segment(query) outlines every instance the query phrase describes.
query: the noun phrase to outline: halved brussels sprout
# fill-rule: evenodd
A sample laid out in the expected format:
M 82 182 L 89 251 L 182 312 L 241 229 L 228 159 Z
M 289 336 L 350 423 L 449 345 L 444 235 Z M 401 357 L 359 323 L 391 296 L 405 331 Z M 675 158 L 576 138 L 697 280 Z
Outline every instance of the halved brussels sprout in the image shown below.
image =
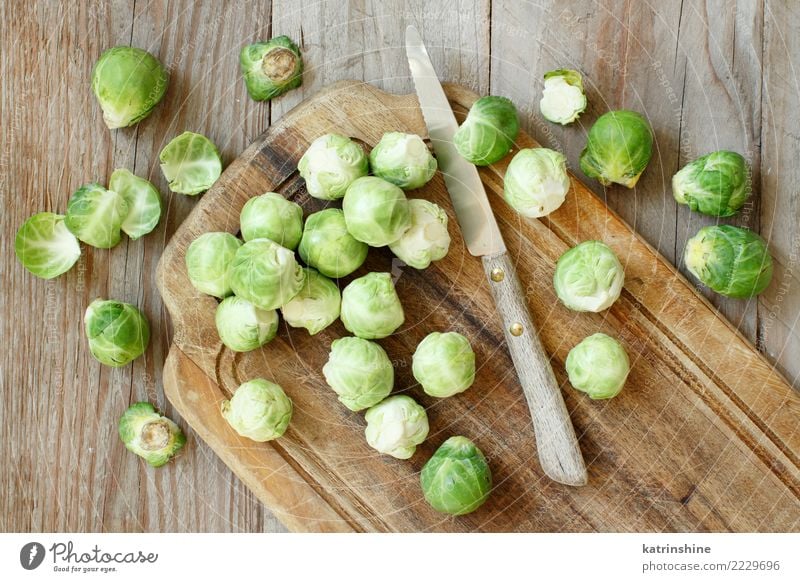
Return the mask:
M 598 119 L 589 131 L 587 144 L 580 156 L 580 165 L 582 170 L 588 177 L 598 179 L 605 187 L 615 182 L 632 189 L 649 162 L 652 154 L 653 134 L 645 118 L 640 113 L 624 110 L 607 112 Z
M 411 215 L 411 226 L 399 239 L 389 245 L 390 250 L 399 258 L 408 265 L 417 269 L 426 269 L 432 261 L 440 260 L 446 256 L 451 240 L 447 229 L 448 219 L 446 213 L 438 205 L 422 199 L 410 199 L 408 202 Z
M 354 238 L 347 229 L 344 212 L 335 208 L 330 208 L 312 214 L 307 218 L 298 250 L 301 259 L 308 265 L 315 268 L 328 277 L 338 278 L 347 276 L 362 265 L 368 255 L 368 245 Z
M 609 399 L 617 395 L 623 387 L 630 370 L 629 359 L 625 350 L 617 340 L 603 333 L 597 333 L 586 338 L 570 350 L 566 362 L 566 369 L 571 385 L 578 390 L 587 393 L 591 399 Z
M 569 69 L 558 69 L 544 74 L 544 83 L 543 96 L 540 102 L 540 111 L 547 120 L 564 125 L 568 124 L 576 120 L 587 107 L 587 100 L 583 87 L 581 74 L 577 71 Z
M 114 191 L 108 190 L 95 183 L 82 186 L 69 199 L 65 221 L 66 227 L 80 240 L 85 243 L 98 248 L 111 248 L 121 241 L 121 226 L 128 213 L 128 205 L 120 194 Z
M 410 209 L 405 195 L 400 188 L 380 178 L 370 176 L 356 179 L 348 189 L 343 201 L 343 210 L 347 229 L 354 238 L 375 247 L 385 246 L 398 240 L 411 224 Z
M 209 139 L 202 135 L 187 131 L 171 140 L 162 150 L 159 157 L 161 168 L 165 178 L 169 183 L 169 188 L 172 192 L 189 195 L 195 195 L 206 191 L 214 184 L 221 174 L 222 170 L 222 159 L 216 147 Z
M 575 311 L 588 312 L 600 312 L 611 306 L 620 295 L 624 282 L 624 270 L 614 252 L 606 245 L 598 241 L 585 241 L 567 251 L 558 259 L 554 275 L 554 285 L 557 296 L 566 307 Z
M 276 336 L 279 322 L 278 313 L 274 310 L 262 310 L 241 297 L 232 296 L 226 298 L 218 305 L 215 316 L 215 323 L 220 338 L 224 345 L 235 352 L 246 352 L 254 350 L 269 342 Z
M 353 181 L 368 174 L 368 159 L 361 146 L 347 137 L 332 133 L 315 139 L 300 160 L 298 166 L 299 173 L 305 180 L 308 193 L 313 197 L 324 200 L 340 199 L 344 196 L 347 189 Z
M 47 212 L 42 212 L 33 215 L 24 222 L 17 232 L 15 240 L 15 252 L 18 259 L 25 269 L 36 276 L 45 279 L 52 279 L 68 271 L 78 260 L 80 256 L 80 246 L 78 240 L 65 225 L 64 216 Z
M 130 406 L 125 412 L 120 419 L 118 430 L 120 438 L 127 449 L 142 458 L 153 467 L 160 467 L 164 465 L 179 452 L 186 442 L 186 438 L 180 429 L 172 420 L 159 414 L 149 402 L 138 402 Z
M 556 210 L 563 204 L 570 187 L 570 181 L 566 168 L 565 158 L 561 153 L 545 148 L 521 149 L 509 163 L 504 180 L 504 198 L 515 210 L 524 216 L 533 218 L 546 216 Z
M 687 269 L 704 284 L 717 293 L 734 298 L 750 298 L 764 291 L 771 281 L 773 270 L 772 258 L 768 250 L 766 242 L 761 237 L 749 230 L 728 225 L 703 227 L 686 245 L 684 258 Z
M 354 280 L 346 286 L 342 293 L 341 318 L 346 329 L 358 337 L 368 339 L 377 339 L 389 336 L 404 322 L 404 314 L 402 306 L 389 273 L 381 273 L 373 272 Z
M 407 395 L 395 395 L 387 398 L 367 410 L 365 417 L 367 424 L 365 434 L 368 444 L 379 452 L 400 459 L 407 459 L 413 456 L 417 445 L 421 444 L 427 436 L 429 431 L 429 425 L 426 410 Z
M 390 132 L 384 134 L 379 142 L 370 153 L 369 160 L 374 175 L 405 190 L 420 188 L 433 177 L 437 168 L 437 162 L 420 136 L 399 132 Z
M 104 120 L 109 129 L 114 129 L 134 125 L 148 115 L 164 96 L 168 85 L 168 75 L 166 70 L 154 56 L 138 47 L 117 46 L 103 52 L 94 67 L 92 74 L 92 89 L 103 111 Z
M 223 401 L 221 405 L 222 416 L 239 435 L 257 442 L 265 442 L 281 437 L 285 432 L 290 422 L 293 411 L 292 402 L 279 385 L 259 378 L 241 384 L 234 393 L 232 399 Z
M 394 385 L 394 370 L 392 364 L 383 348 L 376 343 L 356 337 L 343 337 L 332 342 L 329 358 L 322 371 L 327 383 L 336 393 L 340 401 L 350 410 L 357 411 L 374 406 L 388 396 Z
M 300 86 L 302 82 L 303 62 L 299 49 L 287 36 L 281 35 L 264 42 L 258 42 L 244 47 L 240 53 L 240 65 L 248 93 L 253 100 L 260 101 L 269 100 Z
M 688 205 L 691 210 L 712 216 L 725 217 L 734 215 L 742 207 L 750 193 L 750 185 L 746 161 L 739 153 L 722 150 L 702 156 L 685 166 L 673 176 L 672 185 L 674 198 L 678 203 Z
M 209 232 L 201 235 L 192 242 L 186 251 L 185 260 L 188 276 L 193 286 L 200 292 L 220 298 L 224 298 L 232 293 L 231 282 L 233 260 L 242 243 L 232 234 L 225 232 Z
M 484 455 L 473 442 L 462 436 L 454 436 L 445 441 L 425 465 L 420 474 L 421 485 L 425 499 L 436 511 L 452 515 L 463 515 L 475 511 L 488 499 L 492 486 L 491 471 Z
M 281 312 L 287 324 L 294 327 L 307 329 L 310 335 L 315 335 L 330 325 L 340 316 L 341 296 L 338 286 L 332 281 L 315 270 L 307 268 L 305 272 L 305 281 L 299 293 L 291 300 L 281 307 Z
M 240 217 L 240 225 L 242 236 L 246 242 L 259 238 L 268 238 L 284 247 L 292 250 L 296 249 L 302 235 L 303 225 L 303 212 L 300 206 L 276 193 L 269 192 L 250 199 L 243 207 Z
M 467 338 L 456 332 L 450 332 L 444 333 L 434 332 L 427 335 L 417 347 L 412 359 L 412 372 L 415 378 L 419 382 L 426 394 L 440 398 L 448 397 L 465 391 L 474 383 L 476 371 L 475 355 Z
M 142 355 L 146 349 L 150 338 L 149 324 L 143 314 L 134 306 L 127 303 L 111 300 L 96 299 L 87 308 L 84 319 L 85 329 L 91 353 L 100 363 L 113 367 L 122 367 Z
M 230 280 L 231 288 L 235 294 L 246 299 L 258 307 L 265 310 L 275 309 L 287 303 L 301 290 L 304 280 L 304 271 L 297 263 L 293 252 L 268 239 L 256 239 L 243 244 L 236 253 L 231 267 Z
M 109 190 L 116 192 L 124 199 L 127 205 L 127 213 L 121 225 L 121 230 L 127 234 L 133 241 L 155 229 L 160 219 L 162 207 L 162 202 L 160 194 L 153 184 L 147 180 L 136 176 L 126 169 L 117 169 L 112 173 L 109 184 Z
M 519 131 L 519 123 L 515 106 L 508 98 L 497 96 L 486 96 L 478 99 L 471 107 L 466 119 L 453 136 L 453 142 L 460 155 L 472 163 L 479 166 L 485 166 L 496 162 L 503 158 L 511 149 Z

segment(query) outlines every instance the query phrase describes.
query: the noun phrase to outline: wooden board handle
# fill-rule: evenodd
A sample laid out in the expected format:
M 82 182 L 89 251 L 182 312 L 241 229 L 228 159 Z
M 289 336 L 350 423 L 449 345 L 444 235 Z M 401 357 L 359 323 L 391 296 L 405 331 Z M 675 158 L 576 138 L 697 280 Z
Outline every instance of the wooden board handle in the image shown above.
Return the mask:
M 579 486 L 587 484 L 587 473 L 572 423 L 548 357 L 544 350 L 536 329 L 533 324 L 523 291 L 509 256 L 505 253 L 483 257 L 483 265 L 499 312 L 502 318 L 505 337 L 532 416 L 539 458 L 543 471 L 553 480 L 570 486 Z

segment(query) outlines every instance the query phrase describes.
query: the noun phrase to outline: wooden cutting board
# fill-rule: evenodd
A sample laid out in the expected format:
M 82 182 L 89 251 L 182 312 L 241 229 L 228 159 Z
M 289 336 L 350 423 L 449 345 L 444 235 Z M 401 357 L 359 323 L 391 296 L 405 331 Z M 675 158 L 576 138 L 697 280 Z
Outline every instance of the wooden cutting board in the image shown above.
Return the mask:
M 791 531 L 800 530 L 800 399 L 787 383 L 681 275 L 575 178 L 565 205 L 544 220 L 523 219 L 501 199 L 503 173 L 512 156 L 480 172 L 558 377 L 588 466 L 589 485 L 577 489 L 551 482 L 540 470 L 527 406 L 515 375 L 480 262 L 466 251 L 441 175 L 410 197 L 426 197 L 445 208 L 450 218 L 451 250 L 447 257 L 422 272 L 400 265 L 387 249 L 373 249 L 356 277 L 373 270 L 393 272 L 407 321 L 392 337 L 380 341 L 397 367 L 395 392 L 408 393 L 428 408 L 431 434 L 409 462 L 379 455 L 365 444 L 363 415 L 342 407 L 320 374 L 332 340 L 347 334 L 339 321 L 315 337 L 282 324 L 277 338 L 262 349 L 239 355 L 222 348 L 214 325 L 215 299 L 196 292 L 187 278 L 183 253 L 195 237 L 207 231 L 237 232 L 239 212 L 249 197 L 276 190 L 313 212 L 326 206 L 308 196 L 295 166 L 312 139 L 330 131 L 348 135 L 371 147 L 390 129 L 427 135 L 415 95 L 393 96 L 361 82 L 347 81 L 331 86 L 296 108 L 254 142 L 227 170 L 178 230 L 161 258 L 157 282 L 176 329 L 164 372 L 165 393 L 184 419 L 290 529 L 305 531 Z M 458 434 L 472 438 L 489 458 L 495 485 L 489 501 L 475 513 L 456 518 L 435 513 L 423 500 L 417 474 L 444 439 Z M 587 239 L 600 239 L 612 247 L 625 265 L 626 281 L 622 297 L 604 314 L 572 313 L 557 302 L 551 283 L 555 261 L 567 248 Z M 475 385 L 465 393 L 442 401 L 426 396 L 414 381 L 409 367 L 415 346 L 429 331 L 459 330 L 473 342 L 479 368 Z M 296 411 L 285 437 L 262 445 L 237 436 L 220 416 L 219 407 L 242 381 L 261 376 L 281 384 L 293 401 Z M 610 401 L 593 401 L 569 387 L 563 365 L 570 347 L 598 330 L 622 340 L 633 366 L 624 392 Z M 460 119 L 478 96 L 455 85 L 445 89 Z M 536 147 L 534 140 L 521 134 L 519 147 Z M 629 196 L 663 196 L 664 192 L 631 192 Z

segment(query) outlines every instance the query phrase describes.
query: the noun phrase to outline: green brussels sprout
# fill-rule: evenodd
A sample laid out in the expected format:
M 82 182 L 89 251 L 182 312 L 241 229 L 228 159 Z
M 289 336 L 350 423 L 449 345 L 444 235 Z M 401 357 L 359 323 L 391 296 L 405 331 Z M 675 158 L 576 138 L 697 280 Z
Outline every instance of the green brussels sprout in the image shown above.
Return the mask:
M 246 242 L 259 238 L 267 238 L 291 250 L 295 250 L 302 236 L 303 226 L 303 212 L 300 206 L 276 193 L 269 192 L 250 199 L 243 207 L 240 217 L 240 225 L 242 236 Z
M 712 216 L 725 217 L 735 215 L 743 205 L 750 193 L 750 185 L 746 161 L 739 153 L 721 150 L 700 157 L 685 166 L 673 176 L 672 185 L 674 198 L 680 204 L 688 205 L 691 210 Z
M 109 190 L 116 192 L 122 197 L 127 206 L 127 214 L 120 226 L 121 230 L 127 234 L 131 239 L 135 240 L 153 231 L 160 220 L 162 208 L 162 202 L 160 194 L 153 184 L 147 180 L 136 176 L 126 169 L 117 169 L 112 173 L 109 184 Z
M 615 182 L 632 189 L 649 162 L 652 154 L 653 134 L 645 118 L 637 112 L 623 110 L 607 112 L 596 121 L 589 132 L 587 144 L 580 156 L 580 165 L 582 170 L 588 177 L 598 179 L 605 187 Z
M 385 246 L 398 240 L 411 224 L 409 205 L 405 195 L 401 189 L 380 178 L 370 176 L 356 179 L 348 189 L 343 201 L 343 209 L 347 230 L 354 238 L 371 246 L 378 247 Z
M 356 239 L 348 232 L 343 211 L 335 208 L 330 208 L 312 214 L 307 218 L 298 250 L 301 259 L 308 265 L 315 268 L 325 276 L 336 278 L 345 277 L 360 267 L 366 259 L 368 252 L 368 245 Z
M 433 177 L 437 168 L 437 162 L 421 137 L 417 135 L 398 132 L 389 132 L 384 134 L 379 142 L 372 150 L 369 156 L 370 165 L 374 175 L 405 190 L 420 188 Z
M 284 434 L 290 422 L 293 411 L 292 402 L 279 385 L 259 378 L 241 384 L 230 399 L 222 402 L 221 407 L 222 416 L 239 435 L 257 442 L 265 442 L 279 438 Z
M 305 281 L 299 293 L 291 300 L 281 307 L 281 312 L 287 324 L 294 327 L 307 329 L 310 335 L 315 335 L 330 325 L 340 316 L 341 294 L 337 285 L 332 281 L 315 270 L 305 268 Z
M 64 216 L 47 212 L 42 212 L 33 215 L 24 222 L 17 232 L 15 240 L 15 252 L 18 259 L 25 269 L 36 276 L 45 279 L 52 279 L 66 272 L 78 261 L 81 252 L 78 240 L 66 226 Z
M 346 286 L 342 293 L 341 318 L 346 329 L 358 337 L 366 339 L 377 339 L 389 336 L 404 322 L 404 312 L 389 273 L 381 273 L 373 272 L 354 280 Z
M 107 190 L 95 182 L 81 187 L 71 196 L 68 202 L 65 225 L 80 241 L 98 248 L 110 248 L 121 242 L 121 226 L 128 213 L 128 205 L 121 195 L 115 191 Z
M 332 133 L 315 139 L 300 160 L 298 166 L 299 173 L 304 178 L 308 194 L 315 198 L 325 200 L 333 200 L 342 198 L 350 184 L 357 179 L 368 174 L 368 159 L 361 146 L 347 137 Z
M 540 110 L 542 114 L 548 121 L 565 125 L 574 122 L 587 107 L 587 99 L 584 92 L 581 74 L 577 71 L 569 69 L 559 69 L 545 73 L 543 94 L 540 104 Z
M 446 256 L 451 240 L 447 229 L 448 219 L 443 209 L 434 203 L 421 199 L 412 199 L 408 200 L 411 217 L 411 227 L 396 241 L 389 244 L 390 250 L 399 258 L 408 265 L 417 269 L 426 269 L 432 261 L 440 260 Z
M 222 159 L 216 147 L 209 139 L 202 135 L 187 131 L 172 139 L 162 150 L 159 156 L 161 169 L 165 178 L 169 183 L 169 188 L 172 192 L 189 195 L 196 195 L 209 189 L 221 175 L 222 169 Z
M 122 367 L 142 355 L 146 349 L 150 338 L 149 324 L 143 314 L 134 306 L 127 303 L 111 300 L 96 299 L 88 307 L 85 313 L 84 324 L 91 354 L 101 363 L 113 367 Z
M 243 244 L 236 253 L 231 266 L 230 280 L 231 288 L 235 294 L 246 299 L 258 307 L 265 310 L 275 309 L 287 303 L 301 290 L 304 280 L 304 271 L 297 263 L 293 252 L 268 239 L 255 239 Z
M 277 333 L 279 320 L 276 310 L 262 310 L 243 298 L 234 296 L 226 297 L 218 306 L 215 315 L 215 324 L 222 343 L 228 348 L 237 352 L 246 352 L 254 350 L 273 340 Z
M 109 129 L 114 129 L 134 125 L 150 114 L 152 110 L 161 100 L 166 92 L 168 84 L 168 75 L 166 70 L 154 56 L 138 47 L 117 46 L 103 52 L 94 67 L 92 74 L 92 89 L 102 109 L 104 120 Z
M 185 260 L 188 276 L 193 286 L 200 292 L 220 298 L 224 298 L 232 293 L 231 281 L 233 260 L 242 243 L 232 234 L 225 232 L 209 232 L 201 235 L 192 242 L 186 251 Z
M 395 395 L 387 398 L 367 410 L 365 417 L 367 424 L 365 433 L 368 444 L 379 452 L 400 459 L 407 459 L 413 456 L 417 445 L 421 444 L 427 436 L 429 431 L 429 425 L 426 410 L 407 395 Z
M 327 383 L 336 393 L 340 402 L 354 412 L 374 406 L 390 394 L 394 383 L 394 370 L 392 364 L 383 348 L 376 343 L 356 337 L 343 337 L 332 342 L 329 358 L 322 371 Z
M 160 467 L 164 465 L 179 452 L 186 442 L 186 438 L 178 426 L 171 420 L 159 414 L 149 402 L 138 402 L 130 406 L 121 417 L 118 429 L 120 438 L 127 449 L 142 458 L 150 465 L 154 467 Z
M 412 372 L 415 378 L 419 382 L 426 394 L 440 398 L 448 397 L 465 391 L 474 383 L 476 371 L 475 355 L 467 338 L 456 332 L 450 332 L 444 333 L 434 332 L 427 335 L 417 347 L 412 359 Z
M 485 166 L 496 162 L 503 158 L 511 149 L 519 131 L 519 123 L 516 109 L 513 103 L 508 98 L 497 96 L 486 96 L 478 99 L 471 107 L 466 119 L 453 136 L 453 142 L 460 155 L 473 164 L 480 166 Z
M 507 168 L 504 180 L 504 197 L 510 206 L 524 216 L 534 218 L 546 216 L 560 207 L 563 203 L 570 188 L 570 181 L 566 168 L 565 158 L 561 153 L 545 148 L 522 149 L 513 157 Z
M 764 291 L 771 281 L 773 270 L 773 262 L 765 241 L 758 235 L 746 229 L 727 225 L 704 227 L 686 243 L 684 258 L 687 269 L 705 285 L 717 293 L 734 298 L 750 298 Z
M 426 501 L 437 511 L 452 515 L 463 515 L 476 511 L 488 498 L 492 485 L 491 471 L 484 455 L 473 442 L 462 436 L 452 436 L 444 442 L 424 466 L 420 474 L 421 487 Z
M 289 37 L 281 35 L 264 42 L 258 42 L 244 47 L 240 53 L 240 65 L 248 93 L 253 100 L 260 101 L 270 100 L 292 89 L 298 88 L 302 84 L 303 62 L 299 49 Z
M 596 333 L 584 339 L 570 350 L 566 360 L 566 369 L 570 382 L 574 388 L 589 395 L 590 399 L 609 399 L 617 395 L 622 389 L 630 370 L 629 359 L 625 350 L 617 340 L 603 333 Z
M 574 311 L 587 312 L 600 312 L 611 306 L 620 295 L 624 282 L 624 270 L 614 252 L 606 245 L 598 241 L 585 241 L 567 251 L 558 259 L 554 275 L 554 285 L 557 296 L 565 306 Z

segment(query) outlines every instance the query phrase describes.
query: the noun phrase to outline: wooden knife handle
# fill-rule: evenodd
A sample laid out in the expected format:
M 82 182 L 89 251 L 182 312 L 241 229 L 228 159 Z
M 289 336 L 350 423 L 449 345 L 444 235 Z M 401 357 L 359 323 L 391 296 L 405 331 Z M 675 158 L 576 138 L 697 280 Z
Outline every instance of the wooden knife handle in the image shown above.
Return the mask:
M 483 265 L 499 312 L 502 318 L 504 331 L 510 353 L 531 413 L 540 461 L 543 471 L 553 480 L 571 486 L 586 485 L 587 473 L 572 423 L 548 357 L 544 350 L 531 318 L 525 296 L 510 258 L 504 253 L 483 257 Z

